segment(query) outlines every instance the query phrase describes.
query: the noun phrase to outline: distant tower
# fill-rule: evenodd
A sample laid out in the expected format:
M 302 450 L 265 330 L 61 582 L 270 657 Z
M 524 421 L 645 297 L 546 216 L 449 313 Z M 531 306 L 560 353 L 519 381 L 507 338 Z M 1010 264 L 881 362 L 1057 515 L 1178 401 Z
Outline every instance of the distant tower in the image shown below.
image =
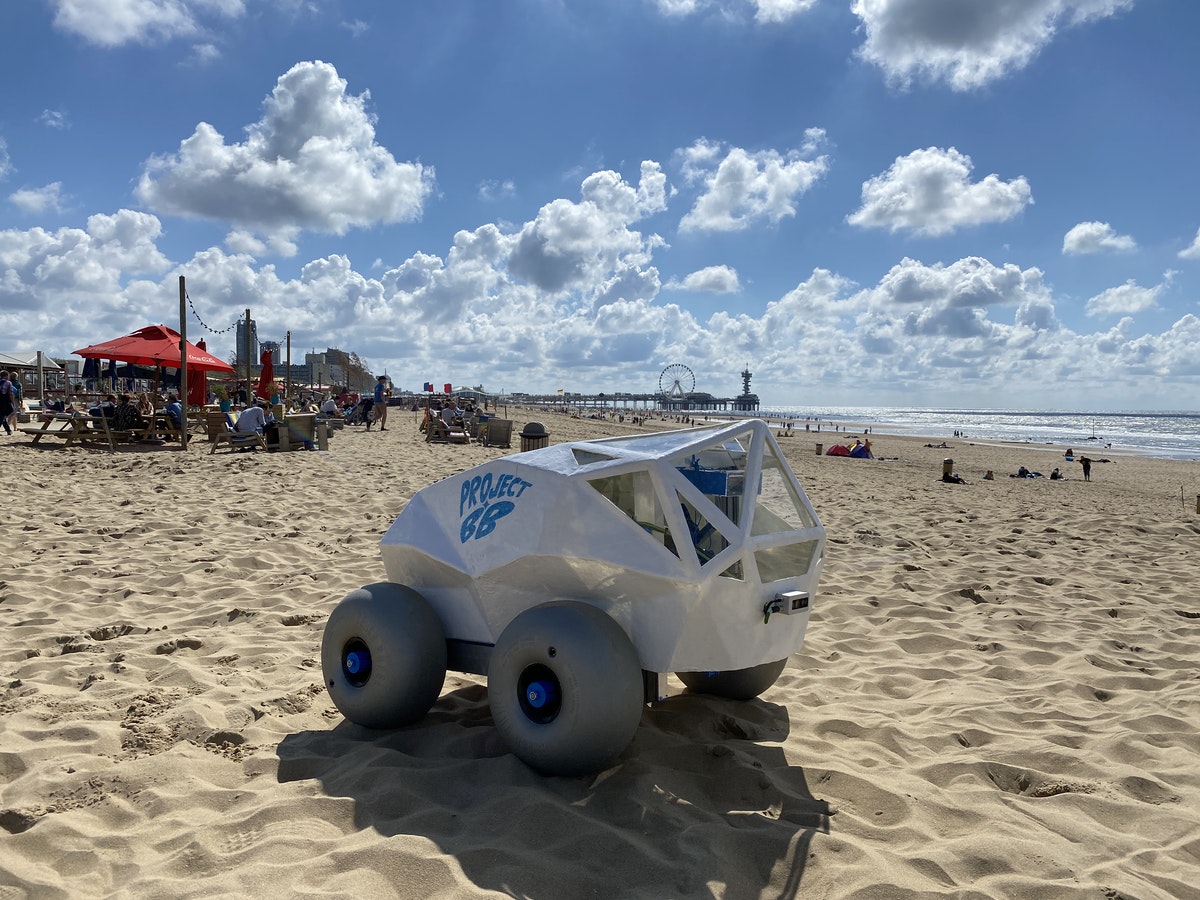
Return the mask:
M 747 366 L 742 372 L 741 376 L 743 383 L 743 394 L 733 399 L 733 408 L 738 411 L 745 412 L 752 412 L 758 410 L 760 401 L 756 394 L 751 393 L 750 387 L 752 375 Z

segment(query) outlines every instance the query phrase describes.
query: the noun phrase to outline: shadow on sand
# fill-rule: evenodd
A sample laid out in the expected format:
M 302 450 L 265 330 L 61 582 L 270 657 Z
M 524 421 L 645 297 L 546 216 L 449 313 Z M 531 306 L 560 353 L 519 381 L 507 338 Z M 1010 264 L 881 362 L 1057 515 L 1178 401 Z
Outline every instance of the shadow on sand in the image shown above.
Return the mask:
M 788 765 L 782 747 L 790 727 L 786 708 L 765 701 L 735 702 L 686 693 L 646 709 L 635 740 L 612 768 L 591 777 L 540 777 L 510 753 L 493 726 L 484 686 L 472 684 L 444 694 L 421 724 L 390 731 L 371 731 L 344 721 L 330 731 L 291 734 L 277 746 L 280 782 L 316 779 L 328 795 L 353 799 L 355 827 L 376 829 L 382 836 L 411 835 L 426 837 L 454 859 L 477 888 L 536 900 L 569 896 L 707 896 L 717 892 L 730 899 L 797 896 L 813 834 L 829 832 L 829 805 L 812 797 L 802 768 Z

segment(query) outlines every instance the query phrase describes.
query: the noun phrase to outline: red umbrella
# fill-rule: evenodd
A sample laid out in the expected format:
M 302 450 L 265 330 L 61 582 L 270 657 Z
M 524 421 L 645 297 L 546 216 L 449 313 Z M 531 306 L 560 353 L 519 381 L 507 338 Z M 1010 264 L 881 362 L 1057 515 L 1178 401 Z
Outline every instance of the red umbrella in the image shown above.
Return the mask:
M 275 392 L 272 352 L 265 349 L 260 356 L 261 370 L 255 393 L 258 397 L 269 400 Z
M 207 379 L 203 371 L 197 371 L 194 377 L 188 377 L 188 396 L 186 401 L 189 406 L 203 406 L 207 399 Z M 205 342 L 202 338 L 195 344 L 198 350 L 207 351 Z
M 74 354 L 85 358 L 108 359 L 146 366 L 160 366 L 178 368 L 180 363 L 180 336 L 178 332 L 164 325 L 150 325 L 123 337 L 75 350 Z M 188 342 L 186 346 L 186 362 L 188 370 L 233 372 L 233 367 L 229 364 Z

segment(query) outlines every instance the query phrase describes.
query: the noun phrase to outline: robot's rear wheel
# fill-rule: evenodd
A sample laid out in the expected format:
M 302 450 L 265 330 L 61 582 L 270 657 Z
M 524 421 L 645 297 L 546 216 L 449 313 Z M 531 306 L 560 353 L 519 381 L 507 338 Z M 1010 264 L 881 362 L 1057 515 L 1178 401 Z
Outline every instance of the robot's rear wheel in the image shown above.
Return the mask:
M 676 672 L 677 677 L 691 690 L 698 693 L 706 693 L 732 700 L 748 700 L 756 697 L 773 685 L 785 667 L 787 659 L 742 669 L 714 672 Z

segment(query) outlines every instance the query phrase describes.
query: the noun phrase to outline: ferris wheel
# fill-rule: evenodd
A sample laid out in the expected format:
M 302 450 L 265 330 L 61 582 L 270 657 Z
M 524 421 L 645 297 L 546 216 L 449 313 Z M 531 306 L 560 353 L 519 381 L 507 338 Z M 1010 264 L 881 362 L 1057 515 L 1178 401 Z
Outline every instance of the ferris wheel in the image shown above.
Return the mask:
M 695 387 L 695 375 L 688 366 L 676 363 L 666 366 L 659 375 L 659 393 L 666 397 L 675 397 L 682 398 L 691 393 Z

